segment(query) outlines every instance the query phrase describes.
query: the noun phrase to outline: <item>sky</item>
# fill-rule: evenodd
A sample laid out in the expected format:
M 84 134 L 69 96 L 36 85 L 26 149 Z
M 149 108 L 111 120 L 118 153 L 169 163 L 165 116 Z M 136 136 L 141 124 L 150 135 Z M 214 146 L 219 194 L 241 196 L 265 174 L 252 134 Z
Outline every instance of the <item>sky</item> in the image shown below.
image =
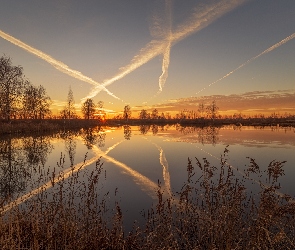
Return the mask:
M 208 104 L 215 100 L 221 112 L 225 114 L 242 113 L 246 114 L 295 113 L 295 0 L 107 0 L 53 0 L 49 1 L 31 0 L 2 0 L 0 11 L 0 56 L 5 55 L 11 57 L 13 65 L 22 65 L 26 77 L 34 85 L 43 85 L 53 102 L 52 107 L 53 113 L 57 113 L 64 107 L 70 87 L 73 92 L 78 111 L 85 98 L 93 98 L 94 102 L 102 101 L 110 116 L 123 111 L 125 105 L 130 105 L 135 117 L 141 109 L 151 110 L 156 108 L 161 112 L 178 112 L 184 110 L 197 110 L 200 102 Z

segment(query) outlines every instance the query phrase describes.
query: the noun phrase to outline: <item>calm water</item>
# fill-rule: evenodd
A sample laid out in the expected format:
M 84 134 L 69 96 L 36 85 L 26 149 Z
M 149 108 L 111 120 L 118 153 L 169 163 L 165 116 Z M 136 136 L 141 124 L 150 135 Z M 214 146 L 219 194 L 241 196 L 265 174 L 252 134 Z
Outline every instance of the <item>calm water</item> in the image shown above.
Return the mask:
M 101 195 L 109 193 L 105 196 L 112 207 L 116 200 L 120 203 L 127 227 L 135 220 L 142 221 L 141 210 L 150 208 L 156 201 L 155 191 L 159 181 L 167 193 L 180 191 L 187 177 L 186 168 L 189 157 L 195 165 L 195 156 L 202 162 L 205 157 L 212 165 L 219 167 L 219 158 L 228 144 L 229 148 L 228 162 L 235 170 L 236 175 L 242 178 L 243 170 L 249 166 L 250 161 L 247 157 L 253 158 L 262 170 L 266 170 L 271 160 L 284 161 L 284 176 L 280 178 L 281 192 L 295 197 L 295 128 L 268 127 L 262 128 L 228 126 L 230 127 L 216 128 L 212 127 L 202 128 L 171 126 L 160 127 L 156 126 L 126 126 L 122 127 L 82 130 L 78 132 L 66 132 L 49 136 L 5 137 L 0 139 L 0 187 L 1 197 L 9 195 L 25 194 L 36 189 L 40 171 L 44 173 L 56 171 L 56 176 L 61 169 L 59 165 L 63 165 L 63 172 L 71 166 L 83 166 L 81 171 L 89 171 L 94 169 L 96 160 L 100 157 L 103 164 L 103 173 L 99 181 Z M 86 175 L 81 174 L 81 183 L 88 181 Z M 264 175 L 261 180 L 265 180 L 268 176 Z M 254 180 L 253 189 L 257 188 Z

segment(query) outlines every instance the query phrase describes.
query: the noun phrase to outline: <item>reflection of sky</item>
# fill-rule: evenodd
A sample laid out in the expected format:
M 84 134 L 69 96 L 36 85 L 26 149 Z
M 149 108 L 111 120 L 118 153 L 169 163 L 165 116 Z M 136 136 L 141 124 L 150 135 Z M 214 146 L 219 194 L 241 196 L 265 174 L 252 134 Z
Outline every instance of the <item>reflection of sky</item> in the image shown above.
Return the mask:
M 295 135 L 292 129 L 285 130 L 281 128 L 273 131 L 269 128 L 259 129 L 248 127 L 243 127 L 239 130 L 234 130 L 228 127 L 219 130 L 218 136 L 219 140 L 215 145 L 208 143 L 203 144 L 198 141 L 198 133 L 194 132 L 184 135 L 172 127 L 166 129 L 154 136 L 150 130 L 146 135 L 140 135 L 137 127 L 132 127 L 132 132 L 130 140 L 125 140 L 123 128 L 112 129 L 107 133 L 105 145 L 99 149 L 95 144 L 92 149 L 88 150 L 80 138 L 75 139 L 77 144 L 74 164 L 82 164 L 87 151 L 87 160 L 96 155 L 102 156 L 103 168 L 106 173 L 106 178 L 100 177 L 103 187 L 102 193 L 110 190 L 109 198 L 110 202 L 114 202 L 114 190 L 118 188 L 118 197 L 128 220 L 140 219 L 139 211 L 150 207 L 155 197 L 151 194 L 156 188 L 158 180 L 165 186 L 164 173 L 159 157 L 161 149 L 165 155 L 169 168 L 169 172 L 172 191 L 175 192 L 180 190 L 187 178 L 186 170 L 189 156 L 192 161 L 196 172 L 200 175 L 200 171 L 195 164 L 195 156 L 202 162 L 203 158 L 207 158 L 211 165 L 218 167 L 220 163 L 218 159 L 223 152 L 226 145 L 229 145 L 229 163 L 234 167 L 242 171 L 249 166 L 250 161 L 246 157 L 254 158 L 263 172 L 272 160 L 287 161 L 284 165 L 285 174 L 281 179 L 281 191 L 294 196 L 295 187 L 293 180 L 295 173 L 295 162 L 294 147 Z M 54 147 L 46 164 L 46 168 L 52 171 L 60 157 L 61 153 L 65 156 L 65 166 L 69 166 L 70 162 L 65 150 L 64 139 L 58 138 L 51 141 Z M 90 170 L 94 168 L 95 162 L 84 168 Z M 258 146 L 263 142 L 263 147 Z M 87 177 L 81 176 L 82 180 Z M 238 174 L 238 178 L 243 177 Z M 264 176 L 262 181 L 266 181 Z

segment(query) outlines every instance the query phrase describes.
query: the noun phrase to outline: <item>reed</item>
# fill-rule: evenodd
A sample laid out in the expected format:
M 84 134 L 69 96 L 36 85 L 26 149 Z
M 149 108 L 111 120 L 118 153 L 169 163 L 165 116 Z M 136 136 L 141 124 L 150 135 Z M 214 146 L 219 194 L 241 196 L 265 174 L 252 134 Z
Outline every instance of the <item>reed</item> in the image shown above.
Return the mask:
M 283 167 L 284 162 L 272 161 L 264 174 L 254 160 L 250 158 L 249 168 L 240 175 L 227 163 L 228 149 L 225 148 L 218 167 L 213 166 L 205 159 L 194 159 L 195 163 L 188 158 L 187 171 L 187 181 L 180 191 L 165 199 L 164 192 L 159 182 L 157 192 L 158 201 L 156 205 L 145 211 L 144 216 L 147 222 L 143 225 L 134 224 L 133 229 L 127 234 L 124 230 L 122 211 L 118 202 L 112 208 L 107 201 L 108 193 L 102 193 L 99 179 L 103 177 L 103 165 L 99 158 L 93 171 L 72 171 L 71 176 L 65 182 L 64 175 L 64 161 L 62 157 L 58 163 L 59 173 L 55 170 L 51 173 L 44 173 L 39 170 L 40 177 L 35 185 L 40 186 L 50 180 L 52 187 L 48 190 L 44 190 L 20 204 L 16 204 L 8 210 L 4 211 L 13 199 L 9 197 L 3 198 L 0 202 L 0 249 L 127 249 L 295 249 L 295 204 L 293 198 L 280 193 L 279 177 L 284 174 Z M 249 190 L 248 184 L 261 176 L 267 176 L 267 183 L 260 182 L 260 192 L 256 193 Z M 87 176 L 87 182 L 79 182 L 79 175 Z

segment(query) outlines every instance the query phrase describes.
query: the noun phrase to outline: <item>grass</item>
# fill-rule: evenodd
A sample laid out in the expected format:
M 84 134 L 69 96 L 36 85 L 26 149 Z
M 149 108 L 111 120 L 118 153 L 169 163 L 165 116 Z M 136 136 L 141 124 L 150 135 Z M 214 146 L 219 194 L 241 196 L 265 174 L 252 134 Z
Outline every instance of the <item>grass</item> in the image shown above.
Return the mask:
M 213 166 L 205 159 L 194 159 L 195 163 L 189 158 L 187 165 L 187 181 L 180 191 L 167 199 L 159 182 L 157 192 L 158 201 L 156 205 L 145 211 L 144 216 L 146 223 L 142 225 L 134 224 L 133 228 L 128 234 L 124 231 L 122 211 L 118 202 L 111 209 L 107 203 L 107 194 L 102 193 L 99 180 L 104 177 L 103 165 L 99 158 L 93 171 L 73 171 L 65 183 L 63 174 L 50 173 L 44 174 L 39 169 L 40 177 L 35 185 L 41 185 L 50 180 L 52 187 L 50 191 L 45 189 L 23 203 L 4 212 L 5 207 L 12 201 L 9 197 L 0 201 L 0 249 L 139 249 L 295 249 L 295 203 L 291 197 L 280 193 L 279 179 L 284 173 L 283 168 L 284 162 L 271 161 L 265 173 L 261 171 L 255 160 L 250 158 L 249 168 L 239 177 L 227 162 L 228 149 L 225 148 L 218 167 Z M 247 183 L 263 178 L 259 176 L 267 177 L 267 183 L 258 182 L 261 190 L 258 194 L 250 191 Z M 79 182 L 79 175 L 87 175 L 88 182 Z M 57 166 L 62 170 L 63 166 L 62 158 Z

